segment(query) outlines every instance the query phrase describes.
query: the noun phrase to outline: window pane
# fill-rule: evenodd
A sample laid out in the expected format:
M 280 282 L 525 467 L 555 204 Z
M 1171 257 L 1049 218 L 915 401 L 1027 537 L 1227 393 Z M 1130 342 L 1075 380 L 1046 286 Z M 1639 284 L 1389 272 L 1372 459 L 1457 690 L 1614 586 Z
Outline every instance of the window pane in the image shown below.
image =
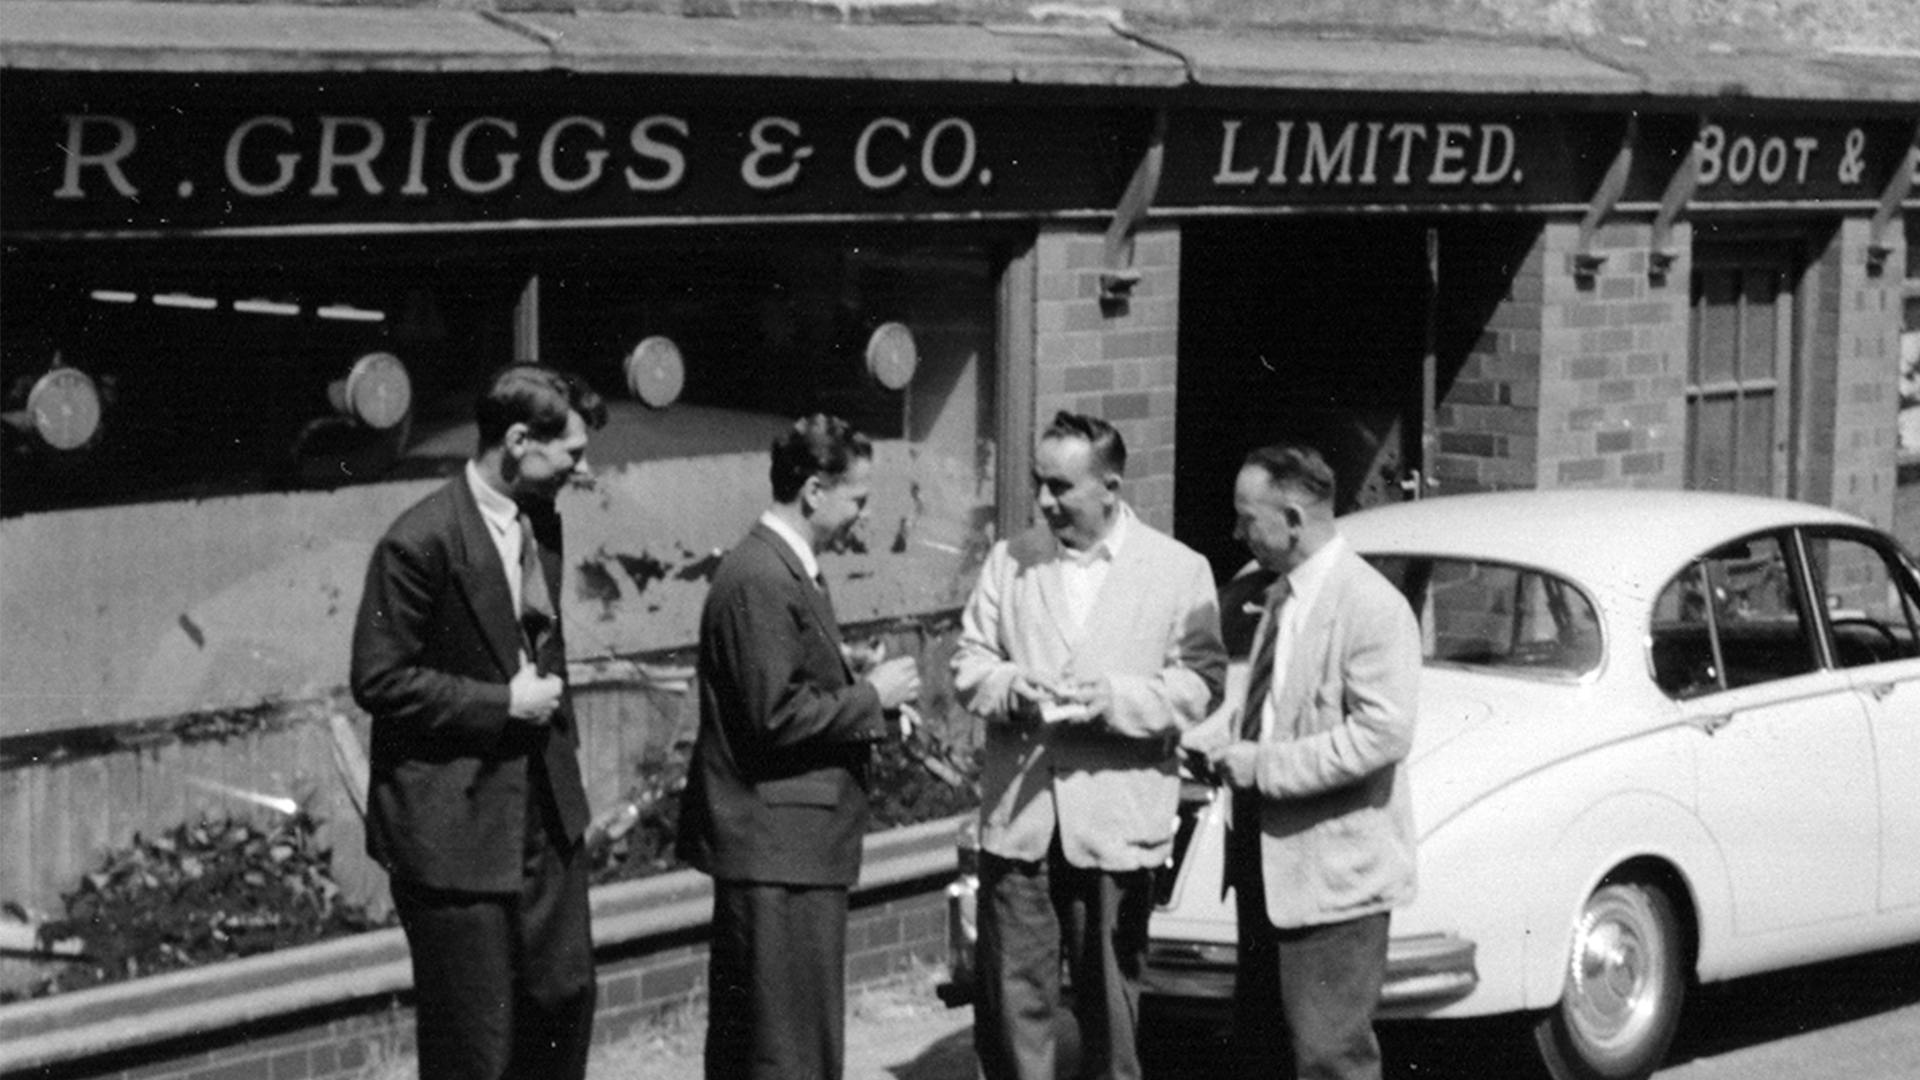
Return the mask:
M 1771 392 L 1744 395 L 1738 403 L 1739 417 L 1735 455 L 1736 477 L 1733 490 L 1749 494 L 1768 495 L 1773 493 L 1774 396 Z
M 1693 353 L 1691 367 L 1691 382 L 1698 384 L 1730 381 L 1735 375 L 1735 350 L 1738 337 L 1738 276 L 1735 270 L 1715 267 L 1697 271 L 1694 303 Z
M 1700 565 L 1691 565 L 1668 584 L 1656 600 L 1652 617 L 1650 656 L 1656 684 L 1671 697 L 1684 698 L 1721 689 L 1719 670 L 1714 658 Z
M 1726 683 L 1729 688 L 1756 684 L 1813 670 L 1816 662 L 1805 614 L 1794 591 L 1785 552 L 1777 537 L 1763 536 L 1722 548 L 1704 559 Z
M 1734 464 L 1733 453 L 1735 401 L 1732 397 L 1718 396 L 1689 401 L 1689 467 L 1688 485 L 1691 489 L 1734 491 Z
M 1602 655 L 1598 616 L 1588 598 L 1569 582 L 1528 569 L 1468 560 L 1393 557 L 1374 561 L 1401 588 L 1414 592 L 1413 604 L 1422 624 L 1424 654 L 1429 662 L 1564 676 L 1577 675 L 1593 669 Z
M 1740 313 L 1741 333 L 1739 376 L 1742 380 L 1770 379 L 1776 376 L 1778 308 L 1781 273 L 1771 268 L 1745 270 L 1745 302 Z
M 1807 546 L 1816 589 L 1827 609 L 1837 663 L 1849 667 L 1920 655 L 1920 641 L 1916 641 L 1911 578 L 1896 557 L 1856 537 L 1809 536 Z

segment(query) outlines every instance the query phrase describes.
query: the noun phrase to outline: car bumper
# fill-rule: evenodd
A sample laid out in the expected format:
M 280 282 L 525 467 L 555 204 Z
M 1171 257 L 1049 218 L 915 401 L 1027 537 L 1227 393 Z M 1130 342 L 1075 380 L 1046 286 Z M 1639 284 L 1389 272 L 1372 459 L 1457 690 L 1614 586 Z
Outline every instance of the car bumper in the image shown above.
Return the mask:
M 1470 995 L 1478 984 L 1474 942 L 1453 935 L 1427 934 L 1391 938 L 1378 1015 L 1384 1018 L 1414 1017 Z M 1142 994 L 1199 1005 L 1208 1001 L 1227 1002 L 1233 995 L 1237 949 L 1231 944 L 1165 940 L 1149 941 L 1142 978 Z M 973 1001 L 975 988 L 974 948 L 977 937 L 977 877 L 965 873 L 948 886 L 949 980 L 938 988 L 939 995 L 950 1007 Z

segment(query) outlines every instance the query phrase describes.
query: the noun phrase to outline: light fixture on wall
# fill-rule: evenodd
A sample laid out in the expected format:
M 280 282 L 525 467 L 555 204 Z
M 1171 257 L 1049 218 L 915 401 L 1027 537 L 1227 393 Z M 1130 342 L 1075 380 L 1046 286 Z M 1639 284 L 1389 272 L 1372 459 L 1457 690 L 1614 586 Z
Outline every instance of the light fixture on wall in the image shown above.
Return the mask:
M 868 340 L 865 355 L 868 371 L 882 386 L 891 391 L 901 391 L 909 385 L 917 369 L 918 359 L 917 344 L 911 330 L 901 322 L 886 322 L 875 328 Z
M 387 352 L 372 352 L 357 358 L 345 377 L 330 384 L 328 388 L 329 399 L 336 412 L 356 420 L 373 430 L 385 430 L 395 427 L 407 416 L 411 403 L 411 381 L 405 365 L 394 354 Z
M 68 451 L 79 449 L 91 441 L 99 428 L 102 415 L 101 398 L 94 380 L 86 372 L 65 365 L 57 351 L 49 370 L 39 377 L 29 392 L 24 417 L 42 441 L 55 450 Z
M 645 404 L 656 409 L 663 409 L 675 402 L 684 389 L 685 375 L 684 361 L 680 349 L 671 339 L 661 335 L 652 335 L 641 340 L 624 360 L 624 371 L 630 391 Z

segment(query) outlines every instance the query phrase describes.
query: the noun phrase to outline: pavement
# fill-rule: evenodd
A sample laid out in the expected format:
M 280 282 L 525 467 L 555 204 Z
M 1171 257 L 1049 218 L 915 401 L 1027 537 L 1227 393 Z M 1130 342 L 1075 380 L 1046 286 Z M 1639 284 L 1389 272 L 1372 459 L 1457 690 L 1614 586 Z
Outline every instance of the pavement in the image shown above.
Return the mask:
M 893 983 L 857 990 L 848 1004 L 844 1080 L 975 1080 L 976 1062 L 972 1047 L 972 1010 L 967 1007 L 951 1009 L 937 999 L 934 988 L 944 973 L 938 970 L 916 971 Z M 589 1065 L 589 1080 L 630 1080 L 636 1076 L 654 1080 L 701 1080 L 705 1014 L 695 1012 L 660 1023 L 622 1042 L 597 1049 Z

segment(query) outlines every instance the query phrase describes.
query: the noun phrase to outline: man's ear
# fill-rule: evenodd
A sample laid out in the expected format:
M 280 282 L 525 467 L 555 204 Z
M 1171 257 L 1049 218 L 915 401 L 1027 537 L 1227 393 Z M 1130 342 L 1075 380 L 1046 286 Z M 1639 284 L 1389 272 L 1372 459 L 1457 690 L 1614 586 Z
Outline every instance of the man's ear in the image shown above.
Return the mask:
M 1299 529 L 1303 523 L 1303 515 L 1299 508 L 1290 504 L 1282 506 L 1283 515 L 1287 524 L 1290 528 Z
M 799 504 L 809 518 L 817 509 L 823 494 L 824 486 L 818 473 L 809 476 L 800 491 Z
M 531 437 L 530 430 L 525 422 L 515 422 L 508 427 L 502 439 L 502 445 L 508 457 L 518 460 L 526 453 L 528 443 Z

